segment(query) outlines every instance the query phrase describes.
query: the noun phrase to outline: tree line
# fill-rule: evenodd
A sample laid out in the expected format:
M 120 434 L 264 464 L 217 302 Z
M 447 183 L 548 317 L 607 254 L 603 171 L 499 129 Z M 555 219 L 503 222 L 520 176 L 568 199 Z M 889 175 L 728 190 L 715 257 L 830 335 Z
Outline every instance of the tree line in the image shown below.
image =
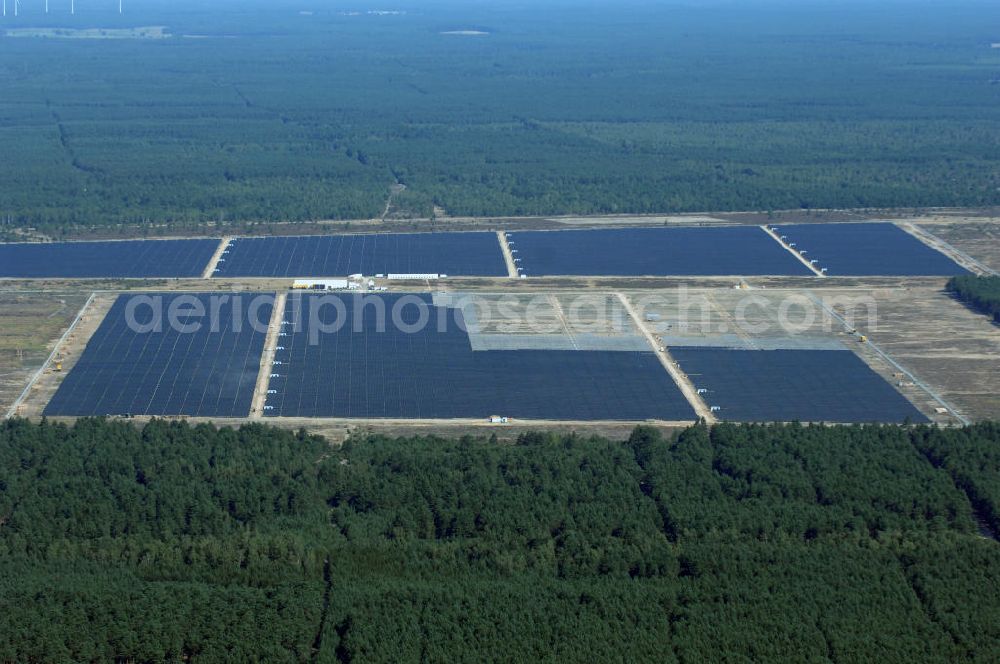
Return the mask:
M 439 207 L 451 215 L 525 215 L 1000 205 L 997 54 L 989 48 L 981 26 L 1000 21 L 1000 11 L 990 6 L 968 14 L 947 4 L 924 8 L 901 23 L 883 7 L 857 3 L 816 30 L 816 19 L 804 10 L 773 15 L 750 8 L 676 8 L 647 3 L 624 12 L 616 5 L 579 13 L 532 5 L 501 11 L 485 4 L 467 4 L 392 17 L 344 16 L 332 11 L 305 17 L 263 7 L 251 14 L 210 13 L 174 6 L 166 17 L 153 8 L 135 8 L 153 25 L 169 25 L 172 34 L 198 34 L 206 39 L 124 40 L 4 39 L 0 74 L 0 134 L 8 167 L 0 178 L 0 217 L 56 235 L 70 228 L 126 225 L 154 228 L 381 217 L 392 185 L 408 186 L 393 204 L 393 215 L 426 219 Z M 483 39 L 440 35 L 444 25 L 492 26 Z
M 963 275 L 950 278 L 947 288 L 953 295 L 993 318 L 995 322 L 1000 323 L 1000 277 L 971 275 Z
M 236 429 L 155 421 L 141 428 L 119 421 L 85 419 L 72 426 L 12 419 L 0 427 L 0 660 L 244 661 L 587 661 L 616 659 L 666 661 L 770 660 L 989 661 L 1000 646 L 1000 545 L 989 536 L 1000 523 L 1000 426 L 986 423 L 962 429 L 880 426 L 697 425 L 667 436 L 652 428 L 637 428 L 626 442 L 579 435 L 527 434 L 510 443 L 469 438 L 355 436 L 338 448 L 319 437 L 255 424 Z

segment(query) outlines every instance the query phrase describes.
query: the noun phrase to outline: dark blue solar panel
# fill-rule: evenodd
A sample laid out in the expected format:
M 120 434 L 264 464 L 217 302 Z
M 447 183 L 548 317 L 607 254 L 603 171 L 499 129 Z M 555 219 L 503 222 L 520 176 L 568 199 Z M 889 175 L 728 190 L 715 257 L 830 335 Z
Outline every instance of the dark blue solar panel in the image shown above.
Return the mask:
M 0 278 L 164 278 L 197 277 L 201 276 L 219 245 L 220 239 L 192 239 L 188 240 L 154 240 L 28 244 L 0 244 Z
M 952 260 L 891 223 L 842 223 L 838 224 L 806 224 L 777 226 L 776 232 L 790 243 L 796 243 L 796 250 L 807 251 L 805 258 L 817 261 L 817 267 L 826 269 L 829 276 L 952 276 L 968 273 Z
M 518 264 L 528 276 L 567 275 L 649 276 L 812 275 L 811 271 L 758 227 L 690 228 L 643 228 L 513 232 L 509 234 Z
M 671 347 L 670 352 L 696 388 L 709 390 L 704 396 L 707 405 L 720 407 L 719 418 L 730 421 L 800 421 L 841 423 L 895 422 L 928 422 L 927 418 L 850 350 L 739 350 L 727 348 Z
M 364 296 L 295 294 L 289 297 L 285 315 L 285 336 L 280 338 L 275 371 L 281 375 L 271 380 L 267 415 L 415 419 L 484 418 L 494 414 L 529 419 L 582 420 L 694 420 L 696 415 L 652 352 L 538 351 L 472 351 L 459 311 L 434 307 L 429 296 L 403 295 L 370 296 L 384 303 L 386 325 L 380 329 L 374 304 L 360 314 L 354 309 Z M 309 337 L 313 319 L 331 323 L 340 319 L 342 327 Z M 394 308 L 400 311 L 395 325 L 391 313 Z M 423 327 L 416 325 L 423 316 L 429 323 Z
M 506 276 L 508 272 L 496 234 L 484 232 L 462 232 L 456 233 L 381 234 L 290 237 L 239 238 L 234 241 L 214 275 L 222 277 L 316 277 L 399 273 L 410 274 L 443 274 L 455 276 Z
M 245 417 L 249 415 L 267 329 L 274 303 L 274 295 L 175 294 L 121 295 L 44 411 L 48 415 L 80 416 L 95 415 L 178 415 L 220 417 Z M 177 317 L 176 321 L 183 326 L 201 322 L 199 330 L 186 330 L 170 322 L 170 307 L 184 304 L 181 313 L 197 301 L 206 313 L 201 317 Z M 162 312 L 160 329 L 137 330 L 128 323 L 130 317 L 141 325 L 154 323 L 154 310 Z M 129 301 L 134 305 L 134 314 L 129 315 Z

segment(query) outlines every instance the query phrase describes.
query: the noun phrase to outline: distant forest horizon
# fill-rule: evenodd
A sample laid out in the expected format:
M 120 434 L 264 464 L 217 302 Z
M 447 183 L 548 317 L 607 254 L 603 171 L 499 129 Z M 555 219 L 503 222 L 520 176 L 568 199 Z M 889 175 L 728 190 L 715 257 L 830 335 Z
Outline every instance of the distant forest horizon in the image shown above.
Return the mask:
M 873 207 L 990 206 L 1000 204 L 1000 50 L 1000 5 L 980 2 L 790 3 L 786 2 L 616 3 L 392 3 L 381 7 L 219 2 L 208 9 L 201 3 L 125 2 L 122 17 L 115 1 L 80 0 L 71 18 L 67 3 L 26 3 L 0 21 L 0 133 L 8 163 L 0 182 L 0 215 L 10 227 L 31 226 L 52 233 L 79 226 L 227 223 L 452 216 L 655 213 Z M 165 39 L 131 31 L 142 26 L 166 26 Z

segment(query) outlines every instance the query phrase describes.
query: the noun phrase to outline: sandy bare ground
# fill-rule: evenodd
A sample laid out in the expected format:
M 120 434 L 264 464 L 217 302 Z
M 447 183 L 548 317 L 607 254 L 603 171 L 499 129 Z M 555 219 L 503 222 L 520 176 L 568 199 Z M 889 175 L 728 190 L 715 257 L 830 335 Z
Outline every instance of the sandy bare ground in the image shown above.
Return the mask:
M 508 273 L 508 277 L 514 279 L 518 278 L 517 266 L 509 243 L 505 231 L 497 231 L 497 239 L 502 252 Z
M 768 212 L 754 211 L 723 211 L 677 214 L 506 216 L 484 217 L 448 216 L 444 209 L 438 207 L 433 218 L 382 219 L 322 220 L 303 222 L 275 222 L 219 224 L 212 222 L 180 229 L 177 224 L 160 224 L 135 227 L 125 225 L 72 228 L 66 236 L 66 240 L 132 239 L 218 237 L 226 235 L 254 236 L 389 232 L 539 230 L 561 228 L 624 227 L 640 225 L 660 226 L 751 225 L 769 224 L 851 222 L 899 220 L 917 223 L 948 223 L 961 224 L 1000 218 L 1000 209 L 929 208 L 923 209 L 790 210 Z M 25 238 L 33 237 L 31 229 L 27 228 Z
M 699 418 L 711 423 L 715 423 L 717 419 L 703 399 L 699 396 L 695 387 L 687 375 L 680 369 L 679 365 L 670 354 L 668 348 L 659 344 L 647 325 L 626 296 L 621 293 L 615 293 L 626 309 L 634 324 L 640 329 L 650 345 L 651 350 L 655 353 L 658 359 L 675 384 L 695 411 Z
M 772 238 L 771 239 L 780 245 L 784 249 L 793 256 L 802 264 L 818 277 L 822 278 L 826 278 L 826 274 L 819 269 L 812 263 L 811 263 L 798 251 L 779 236 L 775 231 L 771 229 L 770 225 L 765 224 L 759 227 Z
M 252 400 L 251 411 L 249 415 L 251 419 L 261 419 L 264 415 L 265 407 L 275 353 L 277 349 L 281 327 L 285 314 L 285 306 L 287 299 L 287 293 L 279 293 L 275 299 L 266 336 L 254 393 Z
M 969 420 L 994 419 L 1000 415 L 1000 329 L 985 316 L 973 311 L 941 290 L 927 289 L 879 291 L 872 294 L 879 305 L 878 327 L 870 333 L 880 346 L 959 409 Z
M 54 349 L 52 356 L 53 362 L 42 367 L 37 379 L 14 414 L 25 417 L 39 417 L 65 377 L 77 363 L 91 337 L 100 325 L 117 298 L 115 293 L 95 293 L 86 306 L 80 313 L 77 325 L 61 341 Z M 63 371 L 56 371 L 55 362 L 61 362 Z
M 336 446 L 353 436 L 381 435 L 391 437 L 431 436 L 449 438 L 468 436 L 475 438 L 489 438 L 495 435 L 499 442 L 510 442 L 527 433 L 577 434 L 602 437 L 612 440 L 625 440 L 637 424 L 654 427 L 668 435 L 691 426 L 693 422 L 664 423 L 655 421 L 637 422 L 578 422 L 512 421 L 503 425 L 493 425 L 485 422 L 460 420 L 362 420 L 287 418 L 272 418 L 268 417 L 258 423 L 295 431 L 304 429 L 310 433 L 323 436 Z M 193 425 L 208 424 L 238 428 L 251 422 L 247 420 L 221 418 L 153 417 L 139 416 L 127 420 L 138 425 L 143 425 L 154 419 L 169 421 L 186 421 Z M 77 418 L 51 417 L 51 421 L 70 424 Z
M 964 218 L 960 220 L 939 219 L 934 221 L 921 221 L 917 227 L 932 234 L 968 255 L 991 270 L 1000 272 L 1000 217 L 995 218 Z
M 213 276 L 214 272 L 217 267 L 220 260 L 228 249 L 229 243 L 233 240 L 233 236 L 226 236 L 221 239 L 212 257 L 211 257 L 202 274 L 202 279 L 209 279 Z
M 48 293 L 0 293 L 0 416 L 6 413 L 20 395 L 33 376 L 48 358 L 56 343 L 71 323 L 88 297 L 90 293 L 69 291 Z

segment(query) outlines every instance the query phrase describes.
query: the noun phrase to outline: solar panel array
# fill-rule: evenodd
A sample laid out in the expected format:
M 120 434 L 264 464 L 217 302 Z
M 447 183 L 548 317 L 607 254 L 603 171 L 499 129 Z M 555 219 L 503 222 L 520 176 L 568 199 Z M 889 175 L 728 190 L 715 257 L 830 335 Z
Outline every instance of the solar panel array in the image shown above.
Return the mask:
M 495 414 L 519 418 L 565 420 L 694 420 L 696 415 L 652 352 L 516 350 L 473 352 L 459 310 L 434 307 L 430 295 L 378 295 L 383 304 L 385 325 L 381 328 L 374 304 L 355 310 L 364 295 L 295 295 L 289 297 L 274 371 L 280 375 L 271 380 L 266 413 L 273 416 L 430 419 L 485 418 Z M 316 320 L 329 327 L 319 335 Z M 416 325 L 424 318 L 429 324 Z
M 775 275 L 808 276 L 813 274 L 810 270 L 760 228 L 753 226 L 740 227 L 634 228 L 512 232 L 508 234 L 519 265 L 528 276 L 598 276 L 678 276 Z
M 97 415 L 177 415 L 223 417 L 245 417 L 249 415 L 267 329 L 274 303 L 274 295 L 144 294 L 119 297 L 44 411 L 46 415 L 80 416 Z M 176 316 L 177 325 L 171 323 L 172 306 L 181 312 L 198 305 L 207 315 L 203 318 Z M 154 310 L 160 312 L 161 325 L 156 330 Z M 185 330 L 184 326 L 199 323 L 199 330 Z M 212 318 L 213 306 L 219 312 Z M 130 325 L 130 318 L 139 325 Z
M 453 233 L 385 234 L 247 238 L 235 239 L 217 267 L 216 277 L 311 277 L 390 274 L 441 274 L 459 276 L 507 276 L 507 269 L 496 234 L 485 232 L 459 232 Z
M 829 276 L 955 276 L 968 272 L 948 257 L 891 223 L 840 223 L 836 224 L 813 224 L 783 225 L 775 229 L 778 234 L 787 238 L 787 242 L 796 244 L 796 250 L 806 250 L 805 258 L 817 261 L 817 267 L 826 269 Z
M 810 276 L 813 272 L 754 225 L 733 227 L 631 228 L 517 232 L 508 234 L 517 264 L 528 276 Z M 233 239 L 214 273 L 218 277 L 311 277 L 390 274 L 434 274 L 494 277 L 507 276 L 507 267 L 494 232 L 448 232 L 442 233 L 381 234 L 248 238 Z M 177 278 L 201 276 L 219 245 L 217 239 L 0 244 L 0 278 Z M 891 223 L 842 223 L 838 224 L 796 224 L 779 226 L 776 231 L 832 276 L 951 276 L 968 272 L 946 256 Z
M 61 243 L 28 243 L 0 244 L 0 278 L 176 278 L 201 276 L 219 245 L 220 239 L 191 239 L 187 240 L 151 240 Z
M 850 350 L 750 350 L 703 347 L 671 347 L 670 352 L 697 389 L 706 389 L 704 397 L 709 406 L 719 406 L 719 418 L 730 421 L 800 421 L 841 423 L 895 422 L 928 422 L 927 418 Z

